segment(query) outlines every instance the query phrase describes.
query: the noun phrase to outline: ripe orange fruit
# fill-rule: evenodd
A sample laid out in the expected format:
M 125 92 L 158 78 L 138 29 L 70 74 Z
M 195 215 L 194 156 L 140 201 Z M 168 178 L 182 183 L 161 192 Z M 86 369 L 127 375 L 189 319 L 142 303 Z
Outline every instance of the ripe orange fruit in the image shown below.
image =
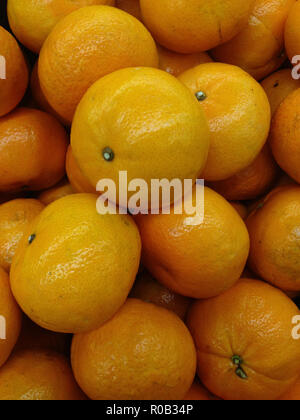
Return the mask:
M 230 203 L 238 213 L 243 220 L 247 220 L 246 219 L 248 215 L 248 210 L 246 205 L 242 204 L 243 203 L 236 201 L 232 201 L 234 202 L 230 202 Z
M 152 179 L 196 179 L 203 169 L 207 158 L 209 143 L 209 133 L 206 119 L 194 96 L 174 77 L 160 70 L 149 68 L 131 68 L 118 71 L 104 77 L 94 84 L 84 96 L 77 109 L 72 126 L 71 143 L 74 156 L 82 172 L 94 187 L 102 178 L 108 178 L 114 181 L 117 188 L 117 197 L 119 197 L 119 171 L 127 171 L 128 182 L 137 179 L 143 179 L 150 187 Z M 128 199 L 132 197 L 133 193 L 128 193 Z
M 300 225 L 299 221 L 300 215 L 300 186 L 288 186 L 282 187 L 272 192 L 258 209 L 251 214 L 247 222 L 251 243 L 250 256 L 249 260 L 251 268 L 265 280 L 284 290 L 291 291 L 300 291 L 300 250 L 298 246 Z
M 279 400 L 288 401 L 300 401 L 300 377 L 297 382 L 285 393 L 279 398 Z
M 152 303 L 165 308 L 174 312 L 183 320 L 185 319 L 188 309 L 191 303 L 191 300 L 185 297 L 180 295 L 173 292 L 156 281 L 146 269 L 138 275 L 134 286 L 130 294 L 130 297 L 142 300 L 147 302 Z
M 268 97 L 271 107 L 271 113 L 273 117 L 279 106 L 289 94 L 296 90 L 300 88 L 300 80 L 295 80 L 292 76 L 291 69 L 283 69 L 274 73 L 267 78 L 263 80 L 261 84 L 265 91 Z
M 44 191 L 40 194 L 38 198 L 43 204 L 48 205 L 54 201 L 64 197 L 75 193 L 71 185 L 67 180 L 64 180 L 60 182 L 60 183 L 53 187 L 49 189 Z
M 241 31 L 245 26 L 253 6 L 255 0 L 245 0 L 241 2 L 238 0 L 189 0 L 188 3 L 184 0 L 178 0 L 175 2 L 172 0 L 141 0 L 140 3 L 143 20 L 152 33 L 155 39 L 162 45 L 171 50 L 182 53 L 190 53 L 206 51 L 231 39 Z
M 15 199 L 0 205 L 0 266 L 7 271 L 10 271 L 11 262 L 19 243 L 23 236 L 24 232 L 35 217 L 43 210 L 44 206 L 40 201 L 33 199 Z
M 56 332 L 69 333 L 85 332 L 97 328 L 113 316 L 125 301 L 133 284 L 139 267 L 141 247 L 139 232 L 131 218 L 126 215 L 99 215 L 96 210 L 97 196 L 90 194 L 73 194 L 56 201 L 49 205 L 33 222 L 21 242 L 11 268 L 11 284 L 14 295 L 24 312 L 39 326 Z
M 284 52 L 284 30 L 287 17 L 290 10 L 295 0 L 255 0 L 255 4 L 247 26 L 234 38 L 225 44 L 218 47 L 212 51 L 213 57 L 218 61 L 236 65 L 242 68 L 258 80 L 261 80 L 279 68 L 285 60 L 286 56 Z
M 291 93 L 282 103 L 279 107 L 273 119 L 271 128 L 270 141 L 273 154 L 280 167 L 291 177 L 299 183 L 300 181 L 300 169 L 299 165 L 300 153 L 299 141 L 300 129 L 300 89 L 298 89 Z
M 244 279 L 222 295 L 205 301 L 196 302 L 189 313 L 188 324 L 196 345 L 198 361 L 198 374 L 202 382 L 212 393 L 226 400 L 271 400 L 280 397 L 296 380 L 300 370 L 300 347 L 298 342 L 292 338 L 292 318 L 300 314 L 298 308 L 284 293 L 260 281 L 251 279 Z
M 185 396 L 184 400 L 191 400 L 189 401 L 197 400 L 208 401 L 217 398 L 212 398 L 212 396 L 207 389 L 204 388 L 201 384 L 196 381 L 195 381 Z
M 156 279 L 169 288 L 177 293 L 194 298 L 208 298 L 219 294 L 234 285 L 244 270 L 249 250 L 249 239 L 247 230 L 244 223 L 236 211 L 226 200 L 209 188 L 204 189 L 204 205 L 205 211 L 203 223 L 198 222 L 198 216 L 191 217 L 184 212 L 182 216 L 172 211 L 170 215 L 165 214 L 157 215 L 138 216 L 136 220 L 140 230 L 143 246 L 143 263 Z M 194 189 L 193 197 L 189 198 L 189 204 L 193 203 L 197 197 Z
M 16 107 L 23 97 L 26 91 L 29 77 L 28 70 L 23 54 L 13 36 L 2 27 L 0 25 L 0 117 L 4 116 Z
M 137 19 L 142 20 L 140 5 L 139 0 L 116 0 L 116 7 L 117 7 L 130 14 L 137 18 Z
M 70 145 L 67 152 L 66 161 L 66 170 L 69 181 L 72 187 L 76 192 L 81 193 L 87 192 L 88 193 L 96 193 L 96 190 L 86 178 L 82 173 L 73 155 L 72 150 Z
M 158 46 L 159 61 L 159 65 L 160 69 L 166 71 L 176 77 L 185 71 L 198 65 L 209 62 L 213 61 L 209 55 L 205 52 L 196 53 L 192 54 L 182 54 L 171 51 L 164 48 L 165 47 Z
M 285 46 L 288 57 L 292 60 L 294 56 L 300 55 L 299 54 L 300 31 L 299 29 L 300 9 L 299 2 L 295 1 L 292 6 L 289 13 L 286 23 L 285 28 Z
M 179 76 L 179 80 L 184 83 L 199 100 L 199 105 L 204 111 L 208 119 L 211 135 L 211 145 L 207 163 L 203 175 L 207 181 L 217 181 L 229 178 L 250 165 L 259 154 L 267 139 L 270 126 L 270 106 L 266 94 L 260 85 L 250 76 L 240 68 L 226 64 L 216 63 L 206 63 L 189 70 Z
M 7 5 L 7 11 L 10 26 L 14 34 L 22 44 L 32 51 L 38 54 L 47 37 L 58 22 L 65 16 L 81 7 L 95 5 L 103 5 L 114 6 L 115 0 L 40 0 L 37 2 L 34 0 L 8 0 Z
M 229 200 L 252 200 L 267 193 L 275 182 L 277 176 L 279 172 L 279 169 L 273 157 L 268 144 L 266 144 L 261 152 L 251 165 L 226 180 L 210 183 L 210 187 Z
M 70 14 L 58 23 L 45 42 L 41 51 L 39 61 L 39 78 L 42 90 L 48 102 L 57 113 L 66 120 L 71 122 L 76 108 L 82 97 L 88 88 L 101 77 L 116 70 L 128 67 L 141 66 L 158 67 L 158 57 L 155 44 L 150 34 L 142 24 L 130 15 L 116 8 L 104 6 L 91 6 L 82 8 Z
M 130 298 L 113 318 L 100 328 L 90 333 L 75 335 L 72 346 L 72 365 L 76 380 L 87 395 L 94 400 L 104 400 L 108 399 L 117 400 L 174 400 L 183 398 L 193 382 L 196 368 L 196 355 L 193 341 L 186 327 L 180 319 L 170 311 L 155 305 Z
M 0 400 L 50 400 L 82 400 L 86 399 L 76 383 L 66 358 L 58 353 L 48 350 L 36 349 L 19 351 L 15 353 L 0 371 Z
M 48 188 L 54 185 L 64 176 L 65 170 L 65 161 L 68 139 L 63 127 L 59 124 L 55 118 L 50 115 L 40 111 L 32 109 L 21 108 L 0 119 L 0 191 L 5 192 L 28 190 L 39 190 Z
M 21 312 L 15 301 L 11 292 L 9 282 L 9 278 L 6 272 L 0 267 L 0 287 L 1 291 L 0 296 L 0 361 L 0 367 L 6 362 L 10 355 L 18 339 L 20 333 L 21 327 L 22 317 Z

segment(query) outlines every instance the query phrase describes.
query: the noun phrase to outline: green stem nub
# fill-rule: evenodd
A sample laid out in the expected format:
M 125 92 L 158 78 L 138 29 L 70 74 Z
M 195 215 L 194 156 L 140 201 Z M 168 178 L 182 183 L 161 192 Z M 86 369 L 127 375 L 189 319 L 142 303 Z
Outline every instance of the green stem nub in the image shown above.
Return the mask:
M 35 239 L 36 238 L 36 234 L 33 234 L 29 236 L 28 241 L 29 244 L 33 244 L 32 243 Z
M 195 95 L 198 101 L 200 102 L 204 101 L 207 97 L 205 93 L 202 91 L 197 91 Z
M 242 369 L 243 360 L 240 356 L 234 355 L 232 358 L 232 360 L 233 364 L 237 367 L 235 371 L 236 375 L 240 378 L 247 381 L 248 377 L 243 368 Z
M 103 149 L 102 154 L 104 159 L 108 162 L 109 162 L 113 161 L 115 156 L 113 150 L 111 148 L 107 147 Z

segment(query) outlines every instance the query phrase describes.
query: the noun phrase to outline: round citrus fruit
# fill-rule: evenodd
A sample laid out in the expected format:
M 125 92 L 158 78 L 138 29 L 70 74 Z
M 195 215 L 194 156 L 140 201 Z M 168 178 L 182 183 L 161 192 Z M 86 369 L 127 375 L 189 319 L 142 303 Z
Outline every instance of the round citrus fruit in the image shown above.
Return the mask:
M 203 109 L 208 119 L 211 135 L 211 145 L 207 163 L 203 175 L 207 181 L 217 181 L 226 179 L 249 166 L 255 159 L 263 148 L 268 136 L 270 125 L 270 107 L 267 96 L 261 86 L 249 75 L 238 67 L 226 64 L 216 63 L 206 63 L 189 70 L 179 76 L 179 80 L 184 83 L 197 98 L 199 102 L 199 106 Z
M 56 201 L 56 200 L 75 193 L 71 185 L 67 180 L 64 180 L 60 182 L 60 183 L 53 187 L 44 191 L 40 194 L 38 198 L 43 204 L 48 205 L 54 201 Z
M 196 368 L 196 355 L 193 341 L 188 330 L 181 320 L 172 312 L 158 306 L 130 298 L 114 317 L 99 329 L 89 333 L 75 335 L 72 346 L 72 364 L 75 377 L 80 386 L 89 397 L 94 400 L 127 400 L 170 400 L 183 398 L 193 382 Z
M 241 2 L 238 0 L 189 0 L 188 2 L 185 0 L 140 0 L 142 14 L 143 20 L 152 33 L 156 40 L 162 45 L 169 49 L 182 53 L 190 53 L 206 51 L 230 40 L 242 30 L 247 22 L 255 0 L 245 0 Z
M 195 381 L 188 392 L 185 396 L 184 400 L 191 400 L 189 401 L 197 400 L 207 401 L 216 399 L 218 398 L 212 396 L 208 390 L 204 388 L 201 384 L 196 381 Z
M 130 14 L 137 18 L 137 19 L 142 20 L 141 12 L 140 8 L 140 4 L 139 0 L 116 0 L 116 7 L 117 7 Z
M 292 8 L 291 8 L 286 22 L 285 29 L 285 46 L 287 54 L 291 61 L 292 59 L 300 54 L 299 48 L 300 36 L 299 22 L 300 16 L 300 6 L 298 1 L 294 1 Z
M 39 200 L 31 199 L 15 199 L 0 205 L 0 229 L 1 233 L 0 238 L 0 266 L 7 271 L 9 271 L 13 257 L 20 241 L 29 225 L 40 213 L 43 210 L 44 206 Z
M 53 202 L 32 223 L 20 244 L 11 268 L 11 282 L 13 293 L 24 312 L 36 323 L 42 327 L 56 332 L 69 333 L 85 332 L 98 327 L 108 320 L 125 301 L 134 282 L 139 266 L 141 246 L 139 232 L 131 218 L 126 215 L 99 215 L 96 209 L 97 196 L 90 194 L 73 194 Z
M 288 401 L 300 401 L 300 377 L 297 382 L 285 393 L 279 398 L 279 400 Z
M 81 193 L 96 193 L 96 190 L 86 178 L 82 173 L 76 161 L 72 152 L 71 146 L 70 145 L 67 152 L 66 161 L 66 170 L 69 181 L 72 187 L 76 192 Z
M 66 120 L 71 122 L 76 108 L 82 97 L 88 88 L 101 77 L 118 69 L 137 66 L 143 66 L 158 67 L 158 56 L 155 44 L 151 36 L 144 26 L 135 18 L 119 9 L 106 6 L 91 6 L 82 8 L 68 15 L 57 24 L 45 42 L 41 51 L 39 61 L 39 78 L 42 90 L 48 102 L 57 113 Z
M 285 294 L 269 285 L 257 280 L 243 279 L 232 288 L 220 296 L 204 301 L 196 301 L 189 314 L 188 325 L 195 341 L 198 359 L 198 374 L 202 382 L 212 393 L 226 400 L 272 400 L 281 396 L 296 380 L 299 374 L 300 366 L 300 347 L 298 342 L 292 338 L 292 318 L 300 314 L 298 308 Z

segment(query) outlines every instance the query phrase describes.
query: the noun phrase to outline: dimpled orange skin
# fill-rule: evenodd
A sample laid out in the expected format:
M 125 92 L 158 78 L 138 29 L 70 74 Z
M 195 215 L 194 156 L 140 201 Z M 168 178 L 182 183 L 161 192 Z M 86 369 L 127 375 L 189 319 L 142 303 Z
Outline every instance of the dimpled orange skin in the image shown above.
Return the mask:
M 64 356 L 52 351 L 43 349 L 32 349 L 19 351 L 15 353 L 0 371 L 0 400 L 31 401 L 80 400 L 85 400 L 86 398 L 75 382 L 71 369 L 67 360 Z
M 189 70 L 179 76 L 179 80 L 188 87 L 194 95 L 198 92 L 203 92 L 206 96 L 205 100 L 199 101 L 199 106 L 203 109 L 208 120 L 211 134 L 211 145 L 207 163 L 202 177 L 209 181 L 218 181 L 226 179 L 246 168 L 253 162 L 263 148 L 268 136 L 270 125 L 270 107 L 267 96 L 261 86 L 249 75 L 238 67 L 219 63 L 206 63 Z
M 196 344 L 198 363 L 198 374 L 202 383 L 214 394 L 226 400 L 274 400 L 288 390 L 296 380 L 300 370 L 300 347 L 298 341 L 294 340 L 291 333 L 292 326 L 291 319 L 300 314 L 297 307 L 284 293 L 273 287 L 260 281 L 251 279 L 243 279 L 232 288 L 220 296 L 204 301 L 196 302 L 189 313 L 188 324 Z M 234 356 L 239 359 L 239 366 L 232 361 Z
M 274 191 L 255 212 L 251 214 L 247 222 L 251 243 L 249 263 L 251 268 L 265 280 L 284 290 L 291 291 L 300 291 L 300 251 L 298 246 L 299 240 L 300 214 L 300 187 L 289 186 L 280 188 Z
M 291 9 L 286 22 L 285 31 L 285 46 L 289 59 L 292 60 L 294 56 L 300 55 L 299 54 L 300 32 L 299 28 L 300 10 L 300 6 L 299 1 L 296 1 Z
M 84 96 L 77 109 L 73 122 L 71 136 L 71 145 L 74 156 L 82 172 L 94 187 L 104 178 L 113 180 L 117 188 L 117 201 L 119 197 L 119 171 L 127 171 L 128 182 L 137 178 L 145 180 L 151 186 L 151 179 L 196 179 L 203 169 L 206 162 L 209 145 L 209 132 L 206 119 L 194 96 L 174 77 L 161 70 L 149 68 L 124 69 L 104 77 L 94 84 Z M 108 146 L 114 154 L 111 161 L 105 160 L 103 152 Z M 129 192 L 128 199 L 134 194 Z
M 285 393 L 279 398 L 279 400 L 288 401 L 300 401 L 300 377 L 297 382 Z
M 6 323 L 5 328 L 5 333 L 6 339 L 3 339 L 3 318 L 1 318 L 1 323 L 0 356 L 0 367 L 6 362 L 14 348 L 19 336 L 21 330 L 22 318 L 21 312 L 11 292 L 9 281 L 9 277 L 7 273 L 0 267 L 0 287 L 1 291 L 0 298 L 0 313 L 1 317 L 4 317 Z
M 128 299 L 126 303 L 113 318 L 99 329 L 89 333 L 74 336 L 72 347 L 72 366 L 75 377 L 80 386 L 89 397 L 94 400 L 173 400 L 182 399 L 189 389 L 193 382 L 196 368 L 196 355 L 193 341 L 188 330 L 182 321 L 172 312 L 158 306 L 135 299 Z
M 270 143 L 274 157 L 281 168 L 291 177 L 299 183 L 300 183 L 300 169 L 299 165 L 300 153 L 299 141 L 300 129 L 300 89 L 293 92 L 282 102 L 273 118 L 270 136 Z
M 137 19 L 119 9 L 106 6 L 91 6 L 77 10 L 60 21 L 51 33 L 44 44 L 40 54 L 38 71 L 41 88 L 48 102 L 57 113 L 66 120 L 71 122 L 77 106 L 87 89 L 101 77 L 122 68 L 141 66 L 158 67 L 158 56 L 156 46 L 149 32 Z
M 267 78 L 262 81 L 261 84 L 265 91 L 268 97 L 271 107 L 271 113 L 273 117 L 279 106 L 289 94 L 296 90 L 300 88 L 300 80 L 295 80 L 292 76 L 291 69 L 283 69 L 276 72 L 271 75 Z
M 137 19 L 142 20 L 140 5 L 139 0 L 116 0 L 116 7 L 117 7 L 130 14 L 137 18 Z
M 268 144 L 266 144 L 262 151 L 250 166 L 231 177 L 225 180 L 216 182 L 210 183 L 210 187 L 226 198 L 228 200 L 251 200 L 263 195 L 270 190 L 280 172 L 278 167 L 273 157 Z
M 6 79 L 0 78 L 0 118 L 10 112 L 16 107 L 23 97 L 27 88 L 29 76 L 27 66 L 22 52 L 13 36 L 2 27 L 0 25 L 0 56 L 5 58 L 5 64 L 2 57 L 1 59 L 0 64 L 0 73 L 3 77 L 3 69 L 6 69 L 5 75 Z
M 0 266 L 7 271 L 9 271 L 13 257 L 20 241 L 29 225 L 40 213 L 44 209 L 44 205 L 40 201 L 33 199 L 16 199 L 0 205 Z
M 156 279 L 169 288 L 177 293 L 194 298 L 205 299 L 217 295 L 231 287 L 237 282 L 245 267 L 249 250 L 249 238 L 247 230 L 243 221 L 233 207 L 222 197 L 209 188 L 205 188 L 204 195 L 205 210 L 203 223 L 197 225 L 199 216 L 195 215 L 190 218 L 185 212 L 181 215 L 175 214 L 173 210 L 170 215 L 156 215 L 138 216 L 136 220 L 141 234 L 143 246 L 143 263 Z M 188 204 L 192 203 L 191 198 L 186 198 Z M 196 195 L 194 190 L 193 199 L 194 205 Z
M 253 5 L 255 0 L 245 0 L 242 2 L 238 0 L 189 0 L 188 6 L 186 0 L 141 0 L 140 3 L 143 20 L 157 41 L 166 48 L 182 53 L 190 53 L 206 51 L 231 39 L 241 31 L 245 27 Z
M 177 77 L 182 73 L 187 70 L 201 64 L 213 61 L 211 57 L 205 52 L 196 53 L 192 54 L 182 54 L 167 50 L 164 47 L 158 46 L 159 61 L 159 65 L 160 69 L 166 71 L 176 77 Z
M 66 170 L 69 181 L 72 186 L 72 187 L 76 192 L 81 193 L 96 193 L 96 190 L 87 179 L 83 175 L 73 155 L 71 146 L 70 145 L 67 152 L 66 161 Z
M 20 108 L 4 117 L 0 118 L 0 191 L 5 192 L 28 190 L 40 190 L 51 187 L 61 180 L 65 172 L 65 158 L 67 149 L 68 139 L 65 130 L 54 117 L 41 111 L 27 108 Z
M 23 45 L 33 52 L 38 53 L 47 37 L 55 26 L 62 18 L 81 7 L 96 5 L 101 5 L 114 6 L 115 0 L 38 0 L 8 0 L 7 5 L 7 11 L 10 26 L 14 34 Z
M 233 64 L 241 67 L 255 78 L 261 80 L 275 71 L 284 63 L 286 56 L 284 53 L 284 30 L 287 17 L 290 10 L 296 0 L 256 0 L 255 5 L 247 26 L 233 39 L 227 43 L 218 47 L 212 51 L 212 56 L 218 61 Z
M 145 270 L 138 275 L 134 286 L 130 294 L 130 297 L 142 300 L 147 302 L 152 303 L 165 308 L 172 311 L 183 320 L 185 320 L 186 315 L 191 303 L 191 300 L 185 297 L 175 293 L 165 287 L 156 281 L 147 270 Z
M 126 215 L 99 215 L 96 210 L 97 196 L 90 194 L 74 194 L 53 202 L 33 222 L 20 244 L 11 268 L 11 284 L 14 295 L 25 314 L 40 326 L 55 332 L 70 333 L 84 332 L 97 328 L 113 316 L 125 301 L 133 284 L 139 267 L 141 247 L 139 232 L 132 219 Z

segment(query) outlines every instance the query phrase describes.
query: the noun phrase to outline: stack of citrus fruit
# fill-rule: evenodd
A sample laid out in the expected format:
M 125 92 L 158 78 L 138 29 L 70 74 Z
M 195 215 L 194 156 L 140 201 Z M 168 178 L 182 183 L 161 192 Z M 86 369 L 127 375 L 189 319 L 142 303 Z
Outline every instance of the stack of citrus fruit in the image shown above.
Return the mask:
M 300 1 L 293 0 L 8 0 L 1 4 L 0 24 L 0 400 L 183 400 L 282 400 L 300 400 L 300 78 Z

